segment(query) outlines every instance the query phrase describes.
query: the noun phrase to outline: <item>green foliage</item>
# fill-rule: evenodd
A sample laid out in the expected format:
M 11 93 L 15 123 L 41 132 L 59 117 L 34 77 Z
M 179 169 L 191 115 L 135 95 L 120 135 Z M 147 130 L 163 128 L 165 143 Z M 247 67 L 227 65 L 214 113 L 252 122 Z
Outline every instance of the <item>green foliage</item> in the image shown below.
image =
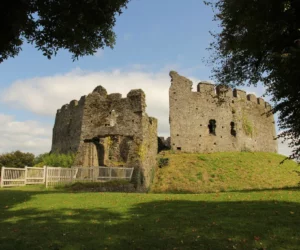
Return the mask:
M 291 158 L 300 158 L 300 100 L 299 96 L 300 88 L 299 82 L 300 76 L 300 1 L 296 0 L 278 0 L 274 1 L 266 0 L 223 0 L 211 1 L 207 1 L 213 8 L 215 12 L 215 18 L 220 24 L 221 32 L 213 34 L 215 40 L 209 47 L 213 51 L 210 62 L 214 64 L 213 74 L 216 81 L 233 86 L 246 84 L 255 86 L 259 82 L 263 83 L 266 89 L 266 94 L 270 95 L 274 104 L 273 112 L 279 112 L 279 130 L 285 131 L 278 136 L 290 141 L 290 146 L 294 148 Z
M 36 167 L 41 167 L 45 165 L 48 166 L 59 167 L 63 167 L 68 168 L 72 166 L 74 162 L 75 158 L 75 154 L 58 154 L 54 153 L 48 154 L 50 153 L 45 153 L 36 157 L 34 162 Z
M 25 1 L 1 1 L 0 4 L 1 13 L 0 18 L 1 24 L 0 31 L 1 35 L 0 48 L 0 63 L 4 60 L 17 55 L 20 51 L 24 41 L 34 44 L 38 50 L 42 51 L 43 55 L 50 59 L 54 55 L 61 49 L 67 49 L 72 55 L 73 60 L 85 55 L 93 55 L 98 49 L 106 46 L 113 47 L 115 43 L 116 36 L 113 30 L 116 20 L 116 15 L 122 13 L 122 8 L 125 8 L 129 0 L 111 0 L 107 1 L 89 0 L 73 1 L 75 0 L 57 0 L 53 1 L 31 0 Z
M 34 164 L 34 155 L 31 153 L 24 153 L 18 150 L 10 153 L 1 154 L 0 157 L 0 167 L 5 167 L 18 168 L 23 168 L 26 166 L 33 166 Z
M 246 115 L 244 113 L 242 116 L 242 127 L 244 132 L 247 136 L 252 137 L 254 132 L 253 126 Z
M 47 157 L 49 154 L 50 153 L 42 153 L 44 154 L 40 154 L 35 157 L 34 162 L 34 166 L 39 167 L 43 167 L 45 165 L 43 161 L 43 158 Z
M 148 148 L 147 150 L 147 148 L 145 144 L 143 142 L 140 146 L 139 144 L 138 150 L 138 154 L 141 160 L 144 160 L 146 156 Z
M 158 166 L 161 168 L 169 165 L 169 158 L 159 158 L 158 161 Z

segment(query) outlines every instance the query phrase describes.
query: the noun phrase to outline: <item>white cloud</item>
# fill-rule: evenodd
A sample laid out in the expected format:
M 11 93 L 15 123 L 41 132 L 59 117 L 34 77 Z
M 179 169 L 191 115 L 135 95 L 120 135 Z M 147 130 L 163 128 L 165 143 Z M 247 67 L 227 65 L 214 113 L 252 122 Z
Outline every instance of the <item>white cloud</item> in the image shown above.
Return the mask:
M 167 72 L 154 74 L 135 70 L 126 72 L 115 70 L 111 72 L 88 72 L 76 69 L 68 73 L 61 75 L 57 75 L 46 77 L 41 77 L 24 80 L 19 80 L 13 83 L 9 88 L 5 90 L 0 98 L 1 101 L 16 108 L 25 109 L 40 115 L 46 115 L 54 117 L 57 109 L 74 99 L 79 100 L 82 95 L 86 95 L 91 92 L 96 86 L 101 85 L 106 88 L 109 93 L 121 92 L 124 97 L 132 89 L 142 88 L 146 93 L 147 109 L 148 114 L 159 119 L 159 130 L 161 134 L 167 135 L 169 132 L 168 118 L 169 114 L 168 107 L 168 90 L 170 83 L 170 79 Z
M 283 155 L 288 156 L 290 156 L 292 153 L 293 148 L 289 147 L 289 143 L 292 141 L 290 139 L 286 140 L 282 139 L 284 138 L 279 138 L 278 141 L 278 152 Z M 283 132 L 281 131 L 279 131 L 278 134 L 279 135 Z
M 281 139 L 279 139 L 278 142 L 278 152 L 283 155 L 288 156 L 290 156 L 292 153 L 292 147 L 291 149 L 288 145 L 289 141 L 285 141 L 285 142 Z
M 57 109 L 74 99 L 79 100 L 82 95 L 86 95 L 91 92 L 96 86 L 101 85 L 106 88 L 109 93 L 122 93 L 124 98 L 130 90 L 140 88 L 146 93 L 147 113 L 151 116 L 158 118 L 159 124 L 159 135 L 169 136 L 169 109 L 168 92 L 170 84 L 170 79 L 168 72 L 172 67 L 165 67 L 161 72 L 155 73 L 151 73 L 144 71 L 142 65 L 139 65 L 126 71 L 116 70 L 109 72 L 102 71 L 98 72 L 90 72 L 79 69 L 74 70 L 65 74 L 44 77 L 40 77 L 16 81 L 10 85 L 10 87 L 3 91 L 0 100 L 7 105 L 22 109 L 28 110 L 39 115 L 46 115 L 54 118 Z M 13 149 L 31 149 L 36 152 L 40 152 L 49 151 L 51 142 L 52 124 L 45 126 L 39 123 L 32 121 L 21 122 L 15 121 L 11 117 L 2 115 L 6 125 L 0 129 L 0 151 L 7 151 Z M 283 144 L 279 143 L 279 153 L 287 155 L 290 153 L 286 143 Z M 243 88 L 250 92 L 256 92 L 257 97 L 263 94 L 263 87 L 258 88 Z M 200 80 L 192 77 L 188 77 L 194 82 L 194 88 Z M 42 145 L 39 149 L 37 145 Z M 6 133 L 2 132 L 4 128 Z
M 48 124 L 43 124 L 36 121 L 18 121 L 14 120 L 14 117 L 2 114 L 0 114 L 0 149 L 0 153 L 8 152 L 12 151 L 19 150 L 26 152 L 30 152 L 36 154 L 45 152 L 49 152 L 51 148 L 51 139 L 52 127 Z

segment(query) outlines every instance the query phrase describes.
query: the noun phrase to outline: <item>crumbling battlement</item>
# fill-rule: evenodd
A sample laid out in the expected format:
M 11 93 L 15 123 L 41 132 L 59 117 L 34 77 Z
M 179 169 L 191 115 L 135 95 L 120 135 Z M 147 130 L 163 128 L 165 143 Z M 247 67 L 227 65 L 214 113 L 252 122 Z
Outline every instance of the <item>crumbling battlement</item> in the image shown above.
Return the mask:
M 145 95 L 143 91 L 139 89 L 130 91 L 124 99 L 120 93 L 107 94 L 107 91 L 101 86 L 97 86 L 93 92 L 86 96 L 82 96 L 79 101 L 73 100 L 68 104 L 63 105 L 57 112 L 53 131 L 52 152 L 65 153 L 71 152 L 76 153 L 76 165 L 87 166 L 115 166 L 134 167 L 134 181 L 137 186 L 146 187 L 150 184 L 152 169 L 156 164 L 155 159 L 157 151 L 157 119 L 150 117 L 145 113 L 146 105 Z
M 208 82 L 200 82 L 197 86 L 197 92 L 192 92 L 192 81 L 180 75 L 174 71 L 170 71 L 171 82 L 171 86 L 169 90 L 170 115 L 171 145 L 173 150 L 181 150 L 187 152 L 207 152 L 230 151 L 240 151 L 247 150 L 256 151 L 277 152 L 277 141 L 275 139 L 276 135 L 273 114 L 270 112 L 272 108 L 270 104 L 252 94 L 247 94 L 244 90 L 235 89 L 233 90 L 223 85 L 215 85 Z
M 233 89 L 233 90 L 224 85 L 216 85 L 206 81 L 202 81 L 197 84 L 197 92 L 218 97 L 235 97 L 240 99 L 247 100 L 262 106 L 270 110 L 272 108 L 270 104 L 264 101 L 264 99 L 260 97 L 258 98 L 253 94 L 248 94 L 243 90 L 237 89 Z M 179 75 L 177 72 L 171 70 L 170 75 L 171 79 L 171 83 L 175 82 L 175 84 L 177 83 L 178 85 L 178 81 L 182 81 L 181 83 L 184 91 L 192 92 L 192 88 L 193 82 L 188 79 L 184 77 Z

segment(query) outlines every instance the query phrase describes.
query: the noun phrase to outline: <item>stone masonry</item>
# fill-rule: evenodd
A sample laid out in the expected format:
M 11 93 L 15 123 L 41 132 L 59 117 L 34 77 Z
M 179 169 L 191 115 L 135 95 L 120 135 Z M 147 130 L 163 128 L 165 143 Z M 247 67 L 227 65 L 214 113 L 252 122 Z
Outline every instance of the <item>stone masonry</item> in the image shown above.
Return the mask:
M 169 117 L 171 138 L 171 146 L 173 150 L 188 152 L 201 152 L 205 153 L 225 151 L 250 151 L 277 152 L 277 145 L 275 127 L 273 114 L 270 112 L 271 106 L 261 98 L 256 98 L 256 96 L 237 89 L 233 90 L 223 85 L 216 86 L 207 82 L 200 82 L 197 86 L 197 92 L 192 92 L 192 82 L 188 79 L 178 74 L 177 72 L 170 71 L 171 82 L 171 86 L 169 90 L 169 95 L 170 113 Z
M 134 167 L 133 182 L 138 190 L 146 190 L 151 183 L 154 171 L 159 142 L 160 150 L 170 147 L 174 150 L 186 152 L 201 152 L 206 153 L 228 151 L 250 151 L 277 152 L 277 145 L 274 118 L 269 104 L 262 99 L 238 89 L 233 90 L 223 85 L 216 85 L 206 82 L 200 82 L 197 86 L 197 92 L 192 92 L 192 82 L 176 72 L 170 71 L 171 85 L 169 91 L 169 99 L 170 111 L 169 118 L 171 139 L 157 138 L 157 120 L 147 115 L 145 111 L 146 107 L 145 95 L 142 90 L 132 90 L 128 93 L 126 98 L 122 98 L 121 94 L 116 93 L 110 94 L 101 86 L 96 87 L 88 96 L 82 96 L 79 101 L 74 100 L 57 111 L 53 133 L 52 147 L 51 152 L 62 153 L 76 153 L 75 165 L 84 166 L 115 166 Z
M 156 165 L 157 143 L 157 120 L 147 115 L 145 111 L 146 105 L 144 92 L 140 89 L 136 90 L 132 90 L 128 93 L 126 98 L 122 98 L 121 94 L 117 93 L 108 95 L 106 90 L 101 86 L 97 86 L 92 93 L 87 96 L 82 96 L 79 101 L 74 100 L 67 104 L 57 111 L 53 133 L 52 147 L 51 152 L 62 153 L 76 153 L 75 165 L 86 166 L 115 166 L 134 167 L 133 180 L 137 188 L 148 188 L 153 174 L 153 169 Z

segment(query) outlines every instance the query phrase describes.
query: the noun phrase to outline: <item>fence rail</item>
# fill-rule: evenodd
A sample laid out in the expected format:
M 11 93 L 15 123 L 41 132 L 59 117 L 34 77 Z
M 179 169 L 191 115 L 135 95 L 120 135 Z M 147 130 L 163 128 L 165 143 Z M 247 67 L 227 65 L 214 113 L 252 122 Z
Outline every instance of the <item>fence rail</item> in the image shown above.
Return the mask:
M 44 168 L 25 167 L 26 170 L 27 168 L 26 177 L 26 184 L 41 184 L 45 183 L 46 171 L 46 166 L 42 167 Z
M 44 184 L 48 187 L 51 186 L 64 185 L 69 183 L 78 182 L 102 182 L 119 179 L 131 180 L 133 172 L 133 168 L 115 167 L 74 167 L 70 168 L 52 167 L 45 166 L 42 168 L 27 167 L 23 168 L 10 168 L 2 167 L 1 172 L 1 187 L 19 186 L 39 184 Z
M 26 169 L 12 168 L 7 169 L 4 167 L 2 167 L 1 172 L 1 187 L 8 186 L 6 187 L 15 186 L 22 186 L 26 185 L 26 179 L 25 175 Z

